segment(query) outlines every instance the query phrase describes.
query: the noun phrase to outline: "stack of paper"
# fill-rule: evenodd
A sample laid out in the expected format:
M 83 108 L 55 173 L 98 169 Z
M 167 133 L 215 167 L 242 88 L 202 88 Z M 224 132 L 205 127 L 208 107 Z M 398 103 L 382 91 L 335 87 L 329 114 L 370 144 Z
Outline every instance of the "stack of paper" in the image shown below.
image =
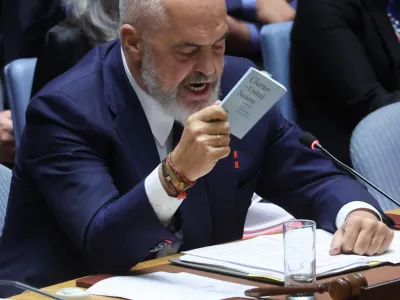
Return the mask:
M 266 277 L 273 280 L 284 281 L 284 259 L 283 236 L 281 233 L 276 235 L 260 236 L 253 239 L 232 243 L 202 248 L 184 252 L 186 254 L 179 259 L 182 261 L 236 271 L 248 277 Z M 329 249 L 333 235 L 323 230 L 317 230 L 316 235 L 316 270 L 317 276 L 330 275 L 358 267 L 365 266 L 382 262 L 386 262 L 395 264 L 400 263 L 400 232 L 395 232 L 395 237 L 389 250 L 384 254 L 377 256 L 363 256 L 342 254 L 335 256 L 329 255 Z
M 248 211 L 245 224 L 243 238 L 244 239 L 252 238 L 256 236 L 262 235 L 282 232 L 282 223 L 290 220 L 294 217 L 283 209 L 276 205 L 268 202 L 255 202 L 254 200 L 251 206 Z
M 114 277 L 100 281 L 87 290 L 92 294 L 96 295 L 136 300 L 160 299 L 167 300 L 219 300 L 234 297 L 240 297 L 245 298 L 244 293 L 247 289 L 255 288 L 252 286 L 242 285 L 186 273 L 177 273 L 158 272 L 149 274 L 134 276 L 124 276 Z

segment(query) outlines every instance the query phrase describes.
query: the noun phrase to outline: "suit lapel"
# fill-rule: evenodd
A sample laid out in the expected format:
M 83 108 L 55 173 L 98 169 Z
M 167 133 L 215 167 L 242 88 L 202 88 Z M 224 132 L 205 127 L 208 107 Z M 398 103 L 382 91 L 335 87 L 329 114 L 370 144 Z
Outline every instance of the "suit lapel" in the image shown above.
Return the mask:
M 114 122 L 114 127 L 132 163 L 139 180 L 143 180 L 156 168 L 160 161 L 153 135 L 149 124 L 139 100 L 130 83 L 125 72 L 121 55 L 121 46 L 119 41 L 111 50 L 105 62 L 104 82 L 106 98 L 110 108 L 115 115 Z

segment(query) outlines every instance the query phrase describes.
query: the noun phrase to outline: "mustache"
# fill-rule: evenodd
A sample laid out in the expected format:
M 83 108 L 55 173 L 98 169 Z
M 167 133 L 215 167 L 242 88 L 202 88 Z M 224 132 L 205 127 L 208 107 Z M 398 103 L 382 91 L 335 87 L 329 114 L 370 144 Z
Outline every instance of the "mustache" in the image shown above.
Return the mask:
M 185 78 L 182 83 L 182 85 L 195 84 L 210 83 L 215 84 L 218 82 L 218 78 L 216 74 L 206 75 L 202 73 L 193 73 Z

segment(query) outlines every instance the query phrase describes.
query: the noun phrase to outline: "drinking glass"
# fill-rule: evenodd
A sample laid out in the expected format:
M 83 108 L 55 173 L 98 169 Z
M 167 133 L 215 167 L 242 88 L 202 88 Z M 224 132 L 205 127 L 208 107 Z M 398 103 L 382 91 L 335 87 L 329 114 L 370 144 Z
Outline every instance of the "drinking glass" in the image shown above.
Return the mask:
M 284 259 L 284 272 L 285 286 L 295 286 L 316 285 L 316 262 L 315 239 L 316 225 L 314 221 L 308 220 L 292 220 L 283 223 Z M 305 294 L 303 293 L 289 296 L 288 299 L 315 299 L 313 294 Z

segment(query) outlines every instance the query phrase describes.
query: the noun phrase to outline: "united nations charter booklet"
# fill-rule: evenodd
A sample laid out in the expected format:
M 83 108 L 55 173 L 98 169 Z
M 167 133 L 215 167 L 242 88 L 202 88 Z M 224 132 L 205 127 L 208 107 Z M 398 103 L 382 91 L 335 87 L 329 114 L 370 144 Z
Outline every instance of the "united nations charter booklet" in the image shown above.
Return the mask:
M 284 280 L 284 257 L 283 234 L 257 236 L 256 238 L 231 243 L 201 248 L 183 252 L 184 255 L 177 259 L 170 260 L 176 264 L 244 278 L 278 282 L 282 283 Z M 333 235 L 320 229 L 316 229 L 316 271 L 317 277 L 322 277 L 350 270 L 373 266 L 383 263 L 400 264 L 400 231 L 395 231 L 395 237 L 388 251 L 382 255 L 370 256 L 363 256 L 344 254 L 333 256 L 329 255 L 329 249 Z
M 251 67 L 242 77 L 241 79 L 222 101 L 221 105 L 228 113 L 228 122 L 230 125 L 231 133 L 241 140 L 247 133 L 264 115 L 288 90 L 281 84 L 266 74 Z

